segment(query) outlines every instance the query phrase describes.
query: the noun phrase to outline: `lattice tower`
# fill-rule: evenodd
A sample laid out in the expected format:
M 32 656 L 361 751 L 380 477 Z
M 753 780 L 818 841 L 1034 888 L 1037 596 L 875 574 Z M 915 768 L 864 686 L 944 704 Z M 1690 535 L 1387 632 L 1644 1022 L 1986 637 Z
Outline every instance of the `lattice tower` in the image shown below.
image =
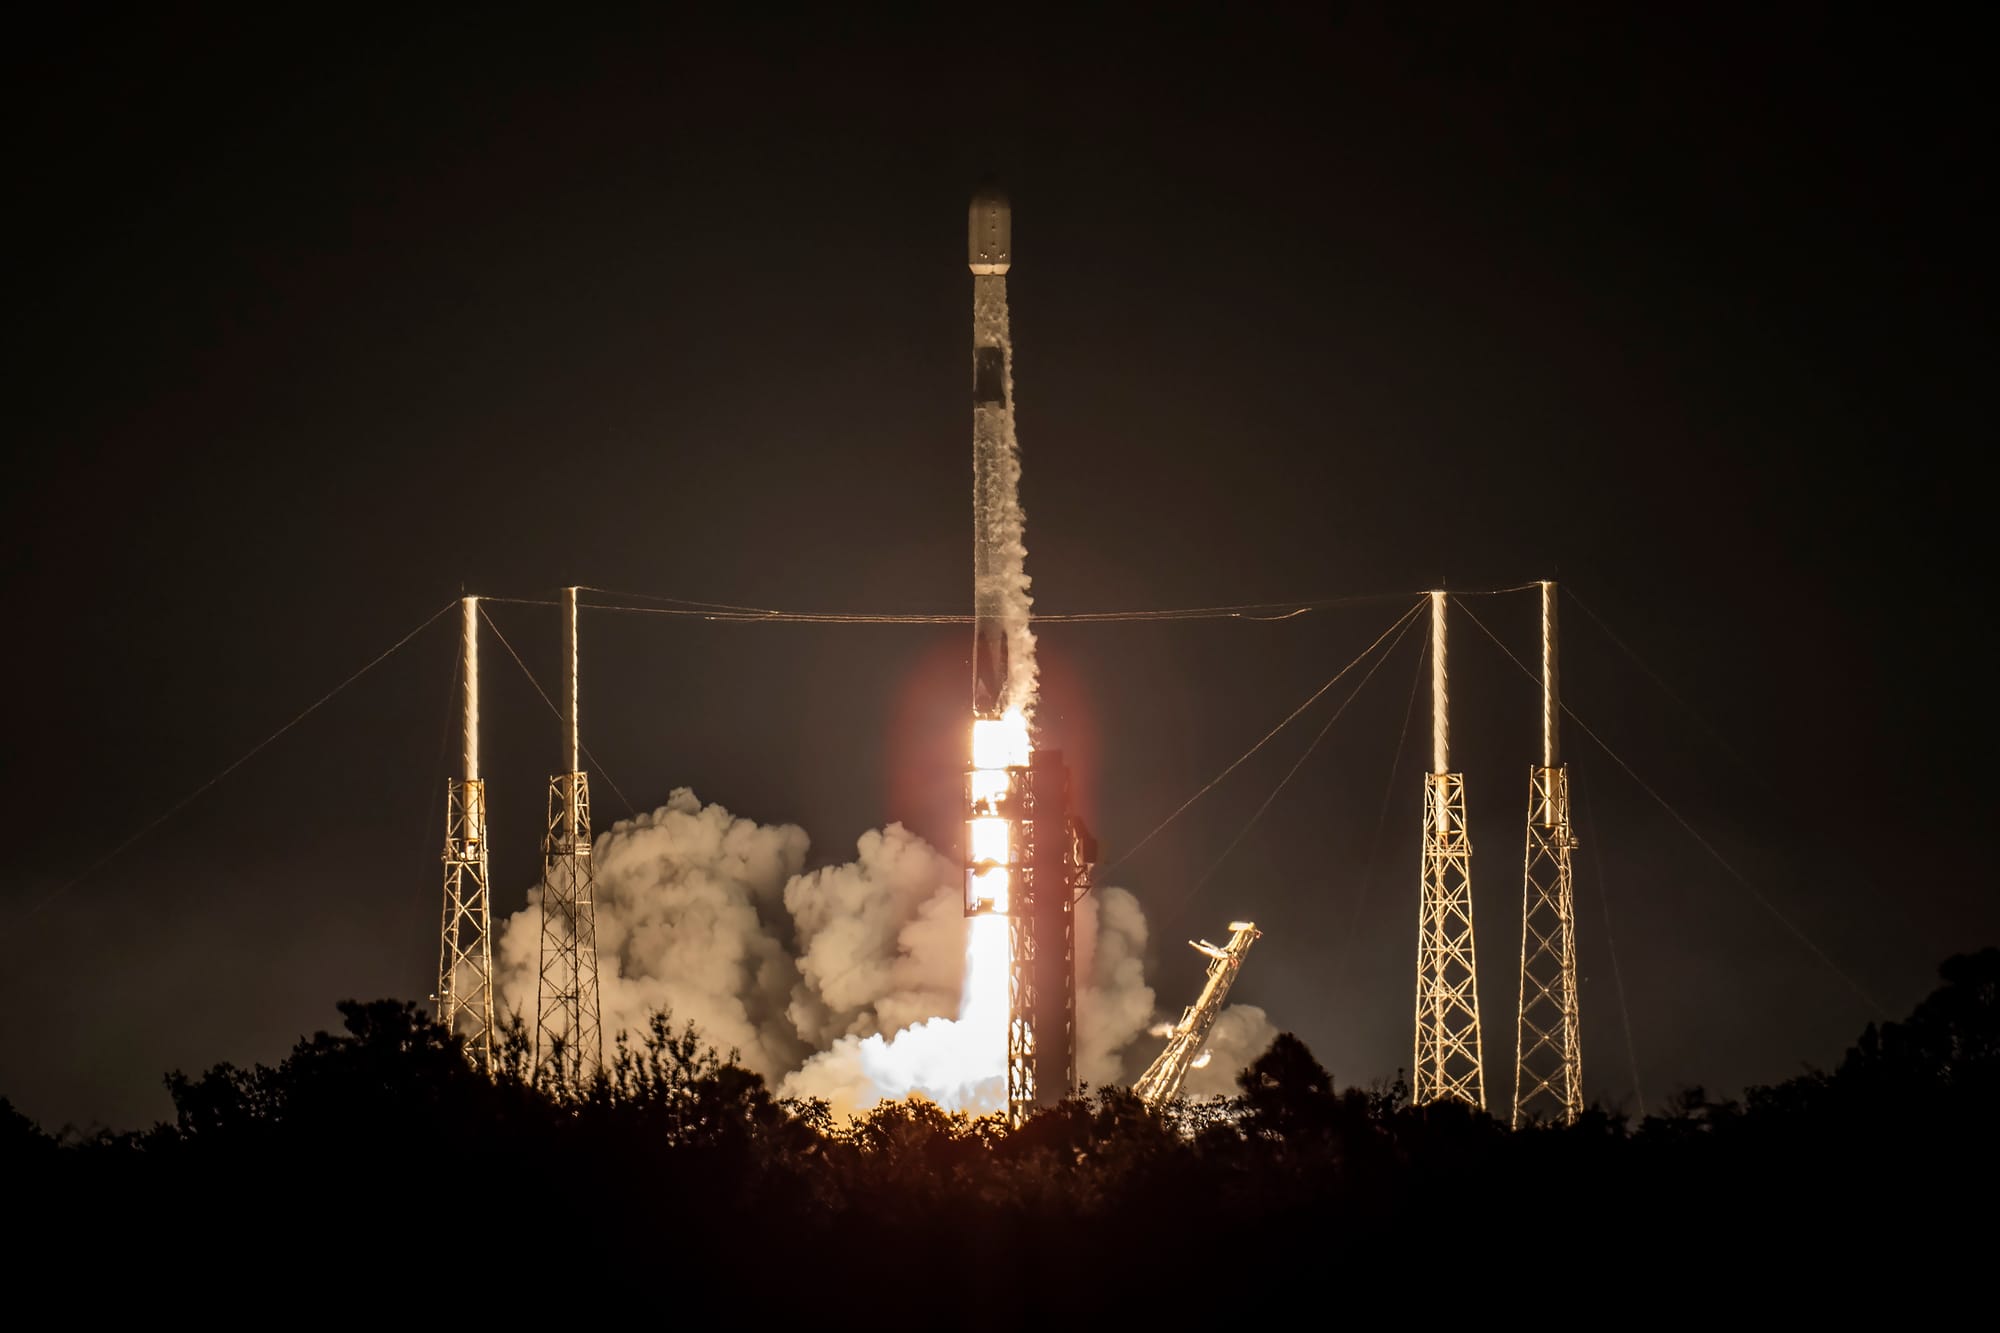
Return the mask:
M 1522 945 L 1517 1031 L 1517 1055 L 1512 1124 L 1516 1128 L 1533 1121 L 1573 1123 L 1582 1111 L 1579 1013 L 1571 852 L 1577 843 L 1570 823 L 1568 769 L 1560 761 L 1556 585 L 1546 581 L 1541 584 L 1543 664 L 1542 763 L 1531 769 L 1525 855 Z
M 1433 767 L 1426 777 L 1412 1097 L 1417 1106 L 1450 1097 L 1485 1109 L 1483 1067 L 1474 943 L 1470 870 L 1471 846 L 1467 834 L 1463 776 L 1450 770 L 1444 592 L 1432 592 Z
M 494 1023 L 485 789 L 479 775 L 478 724 L 477 597 L 462 598 L 463 775 L 449 783 L 443 867 L 443 907 L 436 1000 L 438 1021 L 463 1040 L 469 1057 L 484 1071 L 492 1072 Z
M 603 1056 L 594 914 L 594 878 L 588 784 L 580 759 L 577 587 L 564 589 L 564 708 L 565 772 L 551 775 L 546 832 L 534 1059 L 537 1082 L 554 1089 L 581 1090 L 602 1070 Z

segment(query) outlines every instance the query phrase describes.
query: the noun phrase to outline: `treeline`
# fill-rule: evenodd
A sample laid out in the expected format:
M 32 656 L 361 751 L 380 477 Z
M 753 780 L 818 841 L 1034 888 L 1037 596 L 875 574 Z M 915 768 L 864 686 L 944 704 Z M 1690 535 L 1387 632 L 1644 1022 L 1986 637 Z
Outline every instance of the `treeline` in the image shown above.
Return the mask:
M 823 1104 L 787 1102 L 664 1016 L 618 1047 L 595 1085 L 554 1095 L 532 1086 L 517 1025 L 499 1078 L 481 1077 L 420 1008 L 398 1002 L 344 1003 L 345 1032 L 315 1034 L 277 1065 L 169 1076 L 175 1121 L 134 1133 L 52 1137 L 0 1102 L 0 1160 L 13 1212 L 62 1255 L 65 1237 L 139 1261 L 468 1265 L 540 1292 L 558 1250 L 593 1273 L 670 1262 L 681 1276 L 773 1299 L 892 1300 L 904 1312 L 978 1306 L 944 1321 L 959 1328 L 1046 1306 L 1115 1311 L 1191 1283 L 1224 1302 L 1232 1277 L 1305 1284 L 1558 1264 L 1601 1276 L 1677 1262 L 1775 1280 L 1799 1261 L 1992 1245 L 2000 1106 L 2000 948 L 1947 960 L 1941 986 L 1903 1022 L 1869 1027 L 1837 1066 L 1721 1101 L 1693 1088 L 1642 1120 L 1593 1107 L 1576 1125 L 1519 1131 L 1455 1103 L 1411 1108 L 1403 1084 L 1341 1089 L 1301 1042 L 1286 1034 L 1241 1075 L 1234 1100 L 1148 1109 L 1124 1089 L 1101 1089 L 1039 1113 L 1019 1130 L 919 1103 L 888 1104 L 850 1124 L 835 1125 Z

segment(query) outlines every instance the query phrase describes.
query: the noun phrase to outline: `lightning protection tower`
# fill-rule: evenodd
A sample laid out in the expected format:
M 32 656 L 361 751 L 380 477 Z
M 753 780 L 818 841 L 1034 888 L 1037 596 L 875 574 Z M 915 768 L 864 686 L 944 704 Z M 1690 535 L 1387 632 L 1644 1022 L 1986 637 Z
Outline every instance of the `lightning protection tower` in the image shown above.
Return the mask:
M 1545 580 L 1541 585 L 1543 683 L 1542 687 L 1542 764 L 1531 768 L 1525 856 L 1522 945 L 1517 1035 L 1517 1057 L 1512 1123 L 1554 1120 L 1572 1124 L 1582 1110 L 1579 1027 L 1571 853 L 1575 843 L 1570 820 L 1566 765 L 1560 764 L 1556 584 Z
M 1471 849 L 1467 834 L 1462 773 L 1450 771 L 1444 591 L 1430 593 L 1432 617 L 1433 713 L 1433 767 L 1426 777 L 1412 1103 L 1419 1105 L 1452 1097 L 1484 1109 L 1483 1072 L 1469 869 Z
M 587 777 L 580 764 L 577 608 L 577 587 L 564 589 L 564 772 L 551 775 L 546 829 L 535 1044 L 536 1081 L 559 1090 L 584 1088 L 603 1066 L 594 916 L 594 877 Z
M 446 838 L 443 854 L 443 910 L 436 1014 L 439 1022 L 464 1040 L 468 1054 L 481 1069 L 491 1074 L 493 1066 L 493 998 L 484 784 L 479 777 L 478 724 L 477 597 L 462 598 L 462 639 L 463 755 L 462 776 L 448 784 Z

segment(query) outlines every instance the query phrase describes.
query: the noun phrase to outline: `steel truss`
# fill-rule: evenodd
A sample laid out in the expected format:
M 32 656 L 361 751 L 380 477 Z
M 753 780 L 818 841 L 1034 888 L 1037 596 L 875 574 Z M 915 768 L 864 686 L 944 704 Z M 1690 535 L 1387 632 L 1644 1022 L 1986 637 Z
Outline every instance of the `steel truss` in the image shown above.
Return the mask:
M 1075 901 L 1086 887 L 1095 853 L 1088 836 L 1068 812 L 1068 773 L 1058 751 L 1037 750 L 1027 768 L 1013 770 L 1017 869 L 1008 908 L 1010 957 L 1007 1071 L 1007 1114 L 1010 1125 L 1018 1127 L 1037 1105 L 1052 1104 L 1077 1092 L 1075 1013 Z
M 1484 1109 L 1483 1069 L 1469 869 L 1471 850 L 1466 828 L 1463 777 L 1456 772 L 1437 772 L 1426 778 L 1413 1087 L 1413 1101 L 1417 1106 L 1450 1097 Z
M 468 1054 L 483 1071 L 492 1072 L 494 1020 L 484 785 L 479 779 L 455 779 L 448 785 L 446 838 L 443 855 L 444 893 L 437 999 L 437 1019 L 452 1033 L 463 1038 Z
M 1573 883 L 1570 854 L 1576 843 L 1570 823 L 1567 768 L 1537 766 L 1531 769 L 1524 876 L 1522 949 L 1517 1034 L 1517 1058 L 1512 1123 L 1515 1128 L 1536 1121 L 1574 1122 L 1582 1109 Z
M 1026 913 L 1017 911 L 1009 915 L 1009 1003 L 1007 1037 L 1007 1116 L 1010 1127 L 1018 1128 L 1036 1106 L 1038 1049 L 1036 1026 L 1037 977 L 1034 923 Z
M 1170 1035 L 1166 1047 L 1131 1088 L 1142 1101 L 1157 1106 L 1179 1096 L 1186 1079 L 1239 972 L 1245 953 L 1261 934 L 1252 922 L 1231 922 L 1232 937 L 1226 946 L 1217 946 L 1206 941 L 1188 941 L 1192 947 L 1210 958 L 1203 990 L 1194 1005 L 1188 1007 Z
M 536 1081 L 554 1089 L 582 1090 L 602 1069 L 603 1057 L 594 915 L 594 880 L 587 774 L 579 771 L 550 777 L 541 914 L 539 981 L 535 1043 Z

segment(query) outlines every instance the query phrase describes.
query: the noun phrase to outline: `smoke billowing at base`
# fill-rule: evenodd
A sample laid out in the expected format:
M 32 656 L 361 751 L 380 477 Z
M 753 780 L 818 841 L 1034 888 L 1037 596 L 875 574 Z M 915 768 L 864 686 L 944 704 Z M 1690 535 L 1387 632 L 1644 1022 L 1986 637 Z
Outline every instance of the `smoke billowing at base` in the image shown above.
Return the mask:
M 760 825 L 681 788 L 654 813 L 618 823 L 595 840 L 596 912 L 604 1031 L 639 1033 L 662 1011 L 785 1095 L 824 1098 L 839 1118 L 915 1093 L 949 1109 L 984 1113 L 1004 1108 L 1004 976 L 997 1015 L 967 963 L 971 931 L 1006 926 L 1002 919 L 963 916 L 961 867 L 898 822 L 860 836 L 852 860 L 807 871 L 808 835 L 794 824 Z M 1143 974 L 1148 925 L 1135 897 L 1120 887 L 1098 888 L 1078 905 L 1078 1076 L 1093 1087 L 1125 1083 L 1151 1053 L 1141 1036 L 1155 1021 L 1155 997 Z M 1234 1006 L 1218 1019 L 1207 1064 L 1189 1075 L 1191 1095 L 1228 1093 L 1236 1073 L 1267 1046 L 1274 1029 L 1255 1006 Z M 539 888 L 500 929 L 496 962 L 499 1006 L 533 1016 L 540 926 Z

